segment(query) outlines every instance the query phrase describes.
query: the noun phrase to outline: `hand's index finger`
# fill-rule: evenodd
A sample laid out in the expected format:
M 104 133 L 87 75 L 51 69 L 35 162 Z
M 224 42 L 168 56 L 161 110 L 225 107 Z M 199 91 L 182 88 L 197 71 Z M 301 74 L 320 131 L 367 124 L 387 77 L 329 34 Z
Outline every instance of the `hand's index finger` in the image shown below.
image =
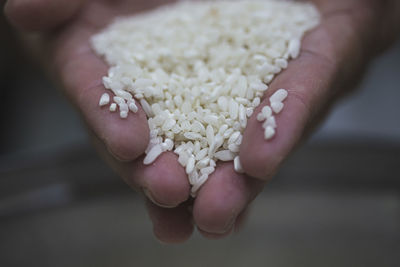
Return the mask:
M 105 93 L 109 94 L 112 101 L 114 94 L 110 91 L 105 89 L 102 83 L 102 77 L 106 75 L 108 67 L 90 48 L 89 43 L 89 39 L 92 32 L 88 29 L 74 29 L 71 33 L 64 36 L 60 36 L 55 44 L 55 66 L 56 72 L 65 88 L 65 92 L 79 110 L 87 124 L 93 131 L 106 145 L 109 150 L 116 158 L 126 161 L 132 160 L 142 155 L 146 148 L 149 141 L 149 130 L 146 115 L 138 103 L 136 103 L 139 108 L 136 114 L 130 111 L 126 119 L 121 118 L 118 108 L 116 112 L 110 112 L 110 104 L 100 107 L 99 102 L 101 96 Z

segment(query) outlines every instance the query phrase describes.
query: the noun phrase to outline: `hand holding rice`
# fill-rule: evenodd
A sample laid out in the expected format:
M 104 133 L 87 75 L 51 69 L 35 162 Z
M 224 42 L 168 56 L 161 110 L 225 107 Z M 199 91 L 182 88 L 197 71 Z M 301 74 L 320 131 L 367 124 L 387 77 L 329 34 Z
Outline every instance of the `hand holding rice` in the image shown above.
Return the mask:
M 107 76 L 103 78 L 103 85 L 114 94 L 111 100 L 109 93 L 104 93 L 99 102 L 100 107 L 109 105 L 110 112 L 119 112 L 121 118 L 126 118 L 130 112 L 134 113 L 138 111 L 137 100 L 146 114 L 151 135 L 143 164 L 152 164 L 163 151 L 173 151 L 179 156 L 178 161 L 184 167 L 191 185 L 193 197 L 215 168 L 217 161 L 234 161 L 234 167 L 237 172 L 243 172 L 238 155 L 243 133 L 248 119 L 260 102 L 274 76 L 287 67 L 289 60 L 299 56 L 301 39 L 305 32 L 316 26 L 319 20 L 318 12 L 312 4 L 281 1 L 237 1 L 203 1 L 181 2 L 159 8 L 150 12 L 118 19 L 102 32 L 92 38 L 93 49 L 111 66 Z M 269 99 L 270 105 L 264 107 L 259 114 L 254 114 L 264 129 L 265 140 L 271 140 L 278 131 L 275 116 L 284 110 L 284 101 L 288 95 L 286 89 L 278 89 Z

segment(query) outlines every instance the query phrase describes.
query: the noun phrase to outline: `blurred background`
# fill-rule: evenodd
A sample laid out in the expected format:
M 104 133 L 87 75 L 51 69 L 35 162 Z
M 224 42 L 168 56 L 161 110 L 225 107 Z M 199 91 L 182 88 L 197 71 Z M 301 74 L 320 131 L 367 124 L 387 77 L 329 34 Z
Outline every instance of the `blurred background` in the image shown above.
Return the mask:
M 400 258 L 400 42 L 373 63 L 358 91 L 338 104 L 323 126 L 283 165 L 281 170 L 255 202 L 245 229 L 241 233 L 219 241 L 208 241 L 196 234 L 186 244 L 170 246 L 161 244 L 153 238 L 151 224 L 144 209 L 142 198 L 130 190 L 94 153 L 80 118 L 59 91 L 31 61 L 1 15 L 0 18 L 0 120 L 1 124 L 0 139 L 0 266 L 75 266 L 200 266 L 399 266 Z

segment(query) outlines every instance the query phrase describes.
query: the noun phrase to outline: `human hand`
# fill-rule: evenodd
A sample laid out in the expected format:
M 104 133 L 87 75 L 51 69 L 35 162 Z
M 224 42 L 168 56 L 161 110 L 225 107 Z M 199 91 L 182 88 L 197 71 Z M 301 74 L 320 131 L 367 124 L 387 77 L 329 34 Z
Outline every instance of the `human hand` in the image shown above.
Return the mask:
M 122 121 L 118 115 L 98 107 L 98 100 L 104 91 L 101 81 L 108 68 L 103 61 L 93 53 L 88 42 L 91 35 L 108 24 L 113 17 L 143 10 L 165 2 L 160 0 L 147 1 L 141 0 L 136 1 L 122 0 L 115 1 L 99 0 L 95 1 L 71 0 L 7 0 L 6 12 L 11 20 L 19 28 L 38 31 L 41 38 L 34 40 L 67 94 L 84 117 L 98 150 L 129 185 L 146 193 L 155 204 L 147 203 L 156 236 L 164 242 L 178 242 L 187 239 L 193 231 L 193 220 L 203 235 L 212 238 L 222 237 L 230 233 L 247 207 L 296 145 L 302 141 L 326 112 L 337 97 L 347 92 L 352 88 L 376 50 L 384 47 L 390 40 L 377 40 L 380 32 L 395 14 L 399 14 L 399 5 L 394 1 L 364 0 L 340 1 L 314 0 L 322 14 L 321 26 L 306 35 L 299 58 L 290 62 L 288 69 L 277 76 L 270 86 L 265 99 L 278 88 L 285 88 L 290 92 L 285 104 L 285 110 L 276 117 L 279 125 L 278 134 L 269 142 L 264 141 L 262 128 L 253 115 L 249 121 L 241 147 L 240 158 L 247 175 L 240 175 L 233 171 L 232 163 L 221 163 L 200 191 L 193 203 L 187 201 L 190 190 L 186 175 L 173 153 L 163 153 L 152 166 L 144 166 L 142 156 L 149 139 L 146 116 L 142 110 Z M 394 25 L 382 36 L 391 37 L 395 35 Z M 192 211 L 187 208 L 193 205 Z

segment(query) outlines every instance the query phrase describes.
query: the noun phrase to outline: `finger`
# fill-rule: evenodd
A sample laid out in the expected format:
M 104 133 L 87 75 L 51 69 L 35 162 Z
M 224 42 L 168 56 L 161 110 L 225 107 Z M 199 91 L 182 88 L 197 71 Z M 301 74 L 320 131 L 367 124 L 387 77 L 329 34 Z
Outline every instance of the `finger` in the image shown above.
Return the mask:
M 270 178 L 277 168 L 298 143 L 302 140 L 310 126 L 329 106 L 328 100 L 333 98 L 344 88 L 343 84 L 349 82 L 349 78 L 360 63 L 360 52 L 356 48 L 360 44 L 349 23 L 344 23 L 346 17 L 338 13 L 331 16 L 323 21 L 319 27 L 304 38 L 302 51 L 297 59 L 292 61 L 287 69 L 279 75 L 271 84 L 266 96 L 249 121 L 243 137 L 240 153 L 242 166 L 247 174 L 264 180 Z M 281 113 L 275 116 L 278 126 L 276 135 L 269 141 L 264 140 L 264 130 L 256 118 L 262 107 L 270 104 L 268 98 L 279 88 L 287 89 L 289 93 L 284 103 L 285 107 Z
M 231 230 L 238 216 L 250 203 L 262 189 L 264 184 L 262 181 L 239 174 L 234 171 L 232 163 L 221 163 L 216 169 L 214 173 L 210 175 L 209 179 L 201 188 L 194 203 L 193 213 L 194 221 L 198 228 L 205 232 L 212 234 L 224 234 Z
M 82 115 L 84 120 L 90 129 L 105 143 L 108 150 L 118 159 L 124 161 L 128 161 L 133 160 L 143 154 L 149 141 L 149 130 L 146 115 L 138 103 L 139 111 L 136 113 L 129 112 L 127 119 L 120 118 L 119 112 L 109 112 L 109 105 L 99 108 L 99 100 L 102 94 L 107 92 L 112 98 L 113 94 L 102 85 L 102 77 L 106 75 L 108 67 L 103 60 L 93 53 L 89 44 L 89 40 L 92 33 L 92 29 L 83 27 L 78 27 L 72 30 L 73 34 L 69 33 L 55 37 L 56 41 L 53 42 L 51 49 L 53 51 L 52 58 L 53 70 L 61 82 L 66 94 L 78 109 Z
M 102 94 L 106 92 L 105 87 L 100 83 L 101 77 L 105 75 L 103 66 L 105 64 L 93 55 L 87 55 L 83 61 L 70 62 L 63 70 L 63 77 L 67 84 L 66 93 L 79 110 L 89 128 L 106 144 L 107 148 L 112 155 L 119 160 L 124 161 L 134 160 L 144 153 L 149 141 L 149 130 L 146 115 L 138 103 L 139 111 L 136 113 L 129 112 L 128 116 L 125 120 L 120 117 L 119 112 L 110 112 L 109 105 L 99 108 L 99 100 Z M 107 91 L 110 95 L 112 100 L 113 94 Z
M 5 5 L 4 9 L 5 13 L 13 25 L 21 30 L 30 31 L 47 31 L 56 28 L 76 14 L 81 6 L 86 1 L 82 0 L 12 0 L 8 0 Z
M 143 159 L 142 157 L 132 162 L 121 162 L 117 160 L 109 154 L 104 145 L 96 136 L 92 136 L 93 143 L 96 149 L 105 161 L 122 177 L 124 181 L 134 189 L 145 194 L 152 202 L 161 207 L 175 207 L 189 199 L 190 187 L 185 171 L 177 161 L 176 155 L 170 152 L 161 154 L 153 164 L 148 166 L 143 165 Z
M 186 204 L 184 204 L 172 209 L 168 209 L 162 208 L 148 201 L 146 206 L 149 216 L 153 224 L 153 232 L 157 239 L 164 243 L 181 243 L 185 241 L 192 235 L 194 227 L 193 226 L 191 213 L 190 213 Z
M 304 54 L 295 62 L 271 84 L 271 91 L 264 100 L 259 107 L 255 109 L 255 115 L 249 119 L 247 128 L 244 133 L 240 151 L 240 158 L 242 166 L 246 173 L 251 176 L 266 180 L 271 177 L 274 172 L 288 154 L 299 141 L 302 134 L 311 119 L 312 113 L 316 109 L 312 105 L 313 99 L 322 98 L 318 94 L 327 88 L 332 78 L 331 73 L 323 63 L 315 61 L 314 57 L 308 54 Z M 266 141 L 264 138 L 264 130 L 261 123 L 256 119 L 256 115 L 260 112 L 263 106 L 270 104 L 268 99 L 271 94 L 279 88 L 284 88 L 288 90 L 288 97 L 284 103 L 285 107 L 281 113 L 274 116 L 278 126 L 276 133 L 272 140 Z
M 133 163 L 133 179 L 127 181 L 129 182 L 133 181 L 133 182 L 140 185 L 148 198 L 154 203 L 162 207 L 175 207 L 184 202 L 189 198 L 190 186 L 184 168 L 178 163 L 177 156 L 171 152 L 162 153 L 152 165 L 143 165 L 143 157 Z

